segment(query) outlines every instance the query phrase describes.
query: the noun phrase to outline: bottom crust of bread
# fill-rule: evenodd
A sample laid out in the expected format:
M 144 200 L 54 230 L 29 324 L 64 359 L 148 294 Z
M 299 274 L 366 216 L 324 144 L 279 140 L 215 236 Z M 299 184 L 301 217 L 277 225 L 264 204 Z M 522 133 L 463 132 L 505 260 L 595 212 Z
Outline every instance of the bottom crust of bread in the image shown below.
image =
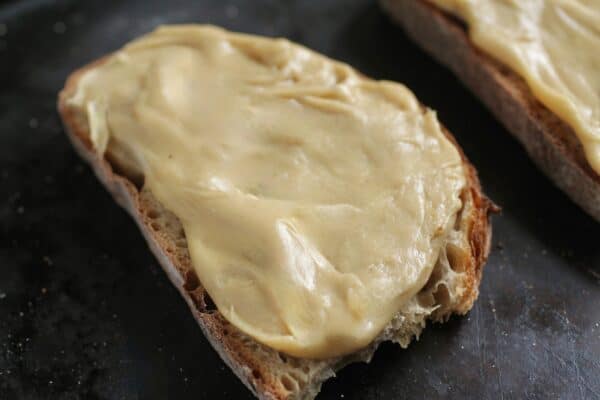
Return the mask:
M 198 280 L 191 264 L 184 232 L 177 217 L 164 208 L 143 185 L 143 177 L 128 176 L 109 155 L 102 159 L 93 149 L 85 117 L 68 105 L 67 100 L 73 92 L 82 73 L 104 61 L 101 59 L 71 74 L 59 98 L 58 108 L 68 135 L 76 150 L 92 167 L 99 179 L 116 200 L 135 220 L 160 264 L 183 297 L 208 340 L 221 357 L 246 386 L 260 399 L 278 400 L 283 399 L 313 399 L 318 393 L 323 382 L 348 363 L 359 361 L 369 361 L 381 342 L 391 340 L 406 348 L 413 338 L 418 337 L 427 320 L 444 321 L 453 314 L 464 314 L 470 309 L 477 296 L 483 267 L 490 249 L 491 231 L 488 214 L 496 208 L 483 194 L 475 170 L 462 153 L 468 183 L 462 194 L 463 207 L 457 218 L 456 226 L 425 288 L 404 307 L 377 338 L 366 348 L 347 356 L 325 360 L 300 359 L 283 354 L 257 342 L 226 321 L 216 308 Z M 450 133 L 445 133 L 456 144 Z
M 476 48 L 470 40 L 464 24 L 426 0 L 379 0 L 382 6 L 392 20 L 399 24 L 414 41 L 439 62 L 450 69 L 488 108 L 513 136 L 519 140 L 537 166 L 562 190 L 577 204 L 600 223 L 600 176 L 591 167 L 587 161 L 581 144 L 573 130 L 540 102 L 536 99 L 524 80 L 511 70 Z

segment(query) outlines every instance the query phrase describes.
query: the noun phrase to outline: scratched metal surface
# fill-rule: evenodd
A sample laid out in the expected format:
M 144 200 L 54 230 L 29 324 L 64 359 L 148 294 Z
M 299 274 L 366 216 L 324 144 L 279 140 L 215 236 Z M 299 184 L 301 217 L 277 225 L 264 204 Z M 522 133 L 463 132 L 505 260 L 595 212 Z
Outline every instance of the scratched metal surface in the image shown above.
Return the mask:
M 537 171 L 518 145 L 450 74 L 430 60 L 388 22 L 372 1 L 180 1 L 0 1 L 0 399 L 250 399 L 249 393 L 218 358 L 200 332 L 182 300 L 157 265 L 129 216 L 119 209 L 68 145 L 55 110 L 55 96 L 70 71 L 162 23 L 209 22 L 248 32 L 284 36 L 353 65 L 372 77 L 406 82 L 424 103 L 438 110 L 441 120 L 452 130 L 479 171 L 486 192 L 505 209 L 503 215 L 494 219 L 494 245 L 476 306 L 466 318 L 454 318 L 447 325 L 431 327 L 407 350 L 384 344 L 370 365 L 359 364 L 348 367 L 324 386 L 320 399 L 511 399 L 600 399 L 600 225 L 591 221 Z

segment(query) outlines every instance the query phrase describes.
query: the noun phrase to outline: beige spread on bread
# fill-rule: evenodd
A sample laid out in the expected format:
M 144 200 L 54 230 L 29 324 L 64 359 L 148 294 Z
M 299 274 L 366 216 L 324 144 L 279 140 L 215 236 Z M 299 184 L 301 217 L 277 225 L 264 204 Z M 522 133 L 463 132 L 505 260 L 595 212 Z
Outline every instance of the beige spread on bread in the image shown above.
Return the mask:
M 600 175 L 600 0 L 431 0 L 437 5 L 460 17 L 468 25 L 470 38 L 477 46 L 511 68 L 525 79 L 536 98 L 564 121 L 571 126 L 582 144 L 588 161 L 592 168 Z
M 425 285 L 462 207 L 460 195 L 467 181 L 458 149 L 445 137 L 433 111 L 423 109 L 408 88 L 395 83 L 365 79 L 347 65 L 339 63 L 290 42 L 228 32 L 211 26 L 165 26 L 117 51 L 105 63 L 84 73 L 69 104 L 86 110 L 92 142 L 98 152 L 127 154 L 128 162 L 144 174 L 144 184 L 162 204 L 182 221 L 195 272 L 223 316 L 239 329 L 268 346 L 298 357 L 323 358 L 350 353 L 369 344 L 399 311 Z

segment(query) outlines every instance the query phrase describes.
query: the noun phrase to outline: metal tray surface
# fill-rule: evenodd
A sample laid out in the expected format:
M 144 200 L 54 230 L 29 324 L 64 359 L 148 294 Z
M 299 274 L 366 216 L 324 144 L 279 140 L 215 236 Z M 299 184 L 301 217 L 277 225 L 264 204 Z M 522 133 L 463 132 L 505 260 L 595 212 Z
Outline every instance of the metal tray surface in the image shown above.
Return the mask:
M 485 269 L 480 298 L 468 316 L 426 328 L 421 338 L 405 351 L 392 344 L 382 345 L 371 363 L 350 365 L 324 385 L 320 399 L 600 399 L 600 226 L 576 207 L 537 170 L 522 149 L 474 97 L 465 90 L 449 72 L 431 60 L 390 23 L 372 0 L 280 1 L 158 0 L 106 1 L 38 0 L 0 1 L 0 399 L 252 399 L 251 395 L 223 363 L 204 338 L 185 304 L 155 261 L 133 221 L 118 207 L 71 148 L 61 126 L 55 107 L 57 94 L 69 72 L 163 23 L 207 22 L 242 31 L 288 38 L 352 65 L 371 77 L 402 82 L 412 89 L 423 103 L 438 111 L 439 117 L 455 136 L 478 169 L 486 193 L 504 209 L 494 220 L 493 252 Z

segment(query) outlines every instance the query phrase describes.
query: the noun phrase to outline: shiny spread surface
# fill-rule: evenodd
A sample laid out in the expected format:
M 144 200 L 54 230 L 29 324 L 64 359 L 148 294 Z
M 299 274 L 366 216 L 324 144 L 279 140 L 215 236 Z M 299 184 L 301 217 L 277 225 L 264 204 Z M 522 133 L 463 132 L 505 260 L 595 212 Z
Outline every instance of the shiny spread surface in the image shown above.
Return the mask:
M 596 172 L 600 174 L 600 0 L 431 0 L 432 2 L 457 15 L 467 23 L 471 39 L 476 45 L 508 66 L 525 79 L 536 98 L 573 128 L 583 146 L 588 162 Z
M 300 357 L 323 358 L 347 354 L 370 343 L 406 302 L 424 286 L 461 208 L 460 194 L 465 185 L 465 174 L 459 153 L 442 132 L 434 112 L 422 109 L 412 93 L 400 84 L 364 79 L 351 68 L 290 42 L 232 33 L 211 26 L 175 26 L 162 28 L 126 46 L 101 65 L 85 73 L 68 104 L 86 111 L 92 140 L 98 152 L 126 153 L 127 163 L 144 173 L 146 186 L 163 205 L 177 215 L 183 224 L 192 262 L 200 280 L 225 318 L 256 340 L 278 350 Z

